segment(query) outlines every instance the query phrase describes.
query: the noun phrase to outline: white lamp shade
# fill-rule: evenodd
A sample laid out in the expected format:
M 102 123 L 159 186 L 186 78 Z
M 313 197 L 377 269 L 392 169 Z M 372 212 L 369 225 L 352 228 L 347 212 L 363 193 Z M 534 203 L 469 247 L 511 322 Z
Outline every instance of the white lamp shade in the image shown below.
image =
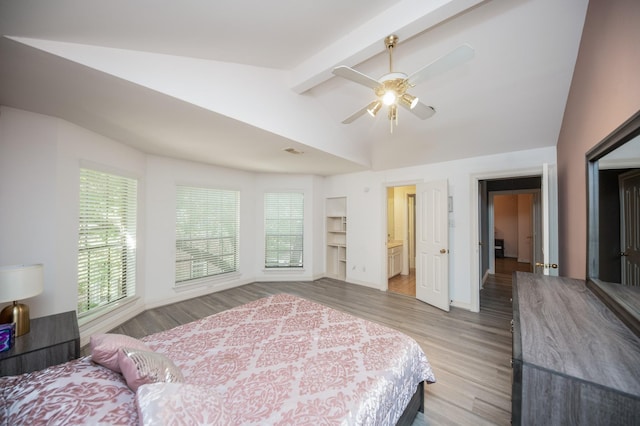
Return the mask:
M 34 264 L 32 265 L 16 265 L 0 267 L 0 302 L 9 302 L 21 300 L 36 296 L 43 291 L 43 264 Z

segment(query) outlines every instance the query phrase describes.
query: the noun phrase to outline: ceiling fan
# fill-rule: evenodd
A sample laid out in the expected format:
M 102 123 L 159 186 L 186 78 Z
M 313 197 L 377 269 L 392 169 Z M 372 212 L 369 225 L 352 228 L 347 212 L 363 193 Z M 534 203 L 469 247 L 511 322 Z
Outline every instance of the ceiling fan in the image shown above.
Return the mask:
M 373 89 L 377 99 L 345 119 L 342 123 L 349 124 L 367 112 L 374 118 L 383 105 L 387 106 L 391 133 L 398 120 L 398 105 L 404 107 L 421 119 L 427 119 L 435 114 L 434 108 L 420 102 L 417 97 L 410 95 L 407 91 L 425 79 L 437 75 L 471 59 L 474 55 L 474 50 L 471 46 L 464 44 L 437 59 L 410 75 L 400 72 L 393 72 L 393 51 L 399 39 L 396 35 L 390 35 L 385 38 L 384 42 L 389 55 L 389 72 L 377 80 L 347 66 L 339 66 L 333 69 L 333 74 Z

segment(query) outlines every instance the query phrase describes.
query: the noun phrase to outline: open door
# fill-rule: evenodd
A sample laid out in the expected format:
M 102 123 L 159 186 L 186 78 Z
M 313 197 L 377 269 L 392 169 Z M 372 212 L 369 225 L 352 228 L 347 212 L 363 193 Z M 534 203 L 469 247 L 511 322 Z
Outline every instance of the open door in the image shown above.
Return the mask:
M 542 262 L 537 256 L 534 266 L 534 272 L 549 275 L 558 276 L 558 245 L 557 186 L 557 174 L 555 165 L 550 165 L 545 163 L 543 166 L 541 206 L 542 232 L 541 250 Z M 540 252 L 534 249 L 534 252 Z
M 449 293 L 448 266 L 449 253 L 448 246 L 448 181 L 440 181 L 418 184 L 416 188 L 416 244 L 417 260 L 416 271 L 416 298 L 438 308 L 448 312 L 450 304 Z

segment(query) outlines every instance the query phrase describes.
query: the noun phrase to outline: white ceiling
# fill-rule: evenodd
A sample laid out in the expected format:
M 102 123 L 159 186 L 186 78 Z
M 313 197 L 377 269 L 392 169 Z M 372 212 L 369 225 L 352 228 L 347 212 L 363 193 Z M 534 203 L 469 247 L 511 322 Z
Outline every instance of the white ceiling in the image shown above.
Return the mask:
M 556 145 L 577 53 L 588 0 L 320 0 L 245 0 L 230 2 L 198 0 L 83 0 L 0 0 L 0 104 L 57 117 L 150 153 L 259 172 L 309 173 L 327 175 L 364 170 L 381 170 Z M 331 75 L 332 67 L 345 64 L 377 79 L 389 70 L 383 38 L 396 33 L 401 40 L 394 52 L 394 70 L 409 74 L 466 42 L 476 50 L 473 60 L 425 81 L 409 91 L 438 112 L 424 121 L 400 109 L 398 126 L 391 134 L 385 112 L 373 119 L 366 115 L 346 126 L 341 121 L 374 99 L 371 89 Z M 305 153 L 298 156 L 283 152 L 289 146 Z

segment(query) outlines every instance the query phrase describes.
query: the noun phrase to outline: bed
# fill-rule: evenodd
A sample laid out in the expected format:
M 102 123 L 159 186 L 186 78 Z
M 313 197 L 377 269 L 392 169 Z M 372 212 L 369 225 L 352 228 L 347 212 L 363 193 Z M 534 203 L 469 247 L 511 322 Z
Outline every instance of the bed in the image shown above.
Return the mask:
M 97 363 L 95 358 L 103 357 L 97 346 L 90 356 L 28 374 L 0 378 L 0 424 L 14 425 L 19 424 L 117 424 L 121 425 L 154 424 L 369 425 L 410 424 L 418 410 L 422 410 L 423 384 L 436 382 L 431 367 L 422 349 L 412 338 L 395 330 L 289 294 L 279 294 L 261 299 L 139 340 L 139 348 L 121 348 L 117 352 L 121 372 Z M 173 375 L 157 375 L 132 387 L 127 355 L 136 354 L 137 349 L 151 358 L 156 357 L 171 364 Z M 133 365 L 138 373 L 152 363 Z M 102 335 L 111 339 L 117 335 Z

